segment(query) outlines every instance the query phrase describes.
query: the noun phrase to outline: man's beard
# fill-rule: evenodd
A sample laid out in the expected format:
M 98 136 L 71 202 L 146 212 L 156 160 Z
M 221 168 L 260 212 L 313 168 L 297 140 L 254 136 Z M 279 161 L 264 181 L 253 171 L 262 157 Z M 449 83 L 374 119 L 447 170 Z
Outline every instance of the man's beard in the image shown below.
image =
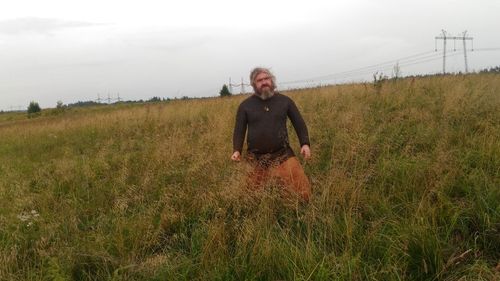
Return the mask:
M 257 91 L 257 96 L 261 98 L 262 100 L 266 100 L 270 98 L 274 95 L 274 89 L 273 91 L 270 87 L 266 87 L 266 88 L 258 92 Z

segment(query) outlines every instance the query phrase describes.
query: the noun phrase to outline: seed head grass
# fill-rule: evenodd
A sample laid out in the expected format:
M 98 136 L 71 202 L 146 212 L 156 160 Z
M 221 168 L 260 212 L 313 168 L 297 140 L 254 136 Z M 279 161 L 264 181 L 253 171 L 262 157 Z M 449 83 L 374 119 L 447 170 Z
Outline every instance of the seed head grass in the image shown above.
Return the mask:
M 245 96 L 65 110 L 57 115 L 43 110 L 41 116 L 29 119 L 16 115 L 2 114 L 0 123 L 0 280 L 500 280 L 500 76 L 483 74 L 388 80 L 375 87 L 371 84 L 341 85 L 285 92 L 296 102 L 309 128 L 313 158 L 300 160 L 313 185 L 310 204 L 300 204 L 284 197 L 279 187 L 270 182 L 263 191 L 249 191 L 245 185 L 248 163 L 231 163 L 232 137 L 236 109 Z M 293 127 L 289 124 L 291 147 L 298 153 L 299 147 Z

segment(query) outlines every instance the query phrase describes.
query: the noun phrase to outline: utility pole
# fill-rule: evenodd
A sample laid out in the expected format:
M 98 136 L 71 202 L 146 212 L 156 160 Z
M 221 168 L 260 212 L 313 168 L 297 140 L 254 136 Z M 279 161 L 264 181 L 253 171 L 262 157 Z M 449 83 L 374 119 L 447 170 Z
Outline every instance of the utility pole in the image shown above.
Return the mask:
M 101 103 L 101 100 L 100 95 L 98 92 L 98 97 L 97 102 L 100 103 Z
M 112 103 L 111 102 L 111 100 L 109 92 L 108 91 L 108 96 L 107 101 L 108 99 L 108 104 Z
M 472 48 L 472 52 L 473 50 L 473 38 L 471 37 L 466 37 L 466 35 L 467 31 L 464 31 L 462 35 L 463 35 L 462 37 L 463 43 L 464 53 L 465 69 L 465 73 L 468 73 L 468 68 L 467 53 L 466 44 L 466 40 L 471 40 Z
M 245 94 L 245 90 L 244 85 L 243 78 L 241 78 L 241 94 Z
M 463 31 L 462 36 L 448 36 L 446 31 L 442 29 L 442 35 L 440 36 L 435 37 L 435 51 L 437 51 L 437 40 L 443 39 L 443 74 L 447 73 L 446 72 L 446 44 L 447 40 L 454 40 L 454 43 L 456 43 L 455 39 L 456 40 L 463 40 L 464 57 L 465 65 L 465 73 L 468 73 L 467 51 L 466 44 L 466 40 L 471 40 L 472 43 L 473 38 L 471 37 L 466 37 L 467 31 Z
M 439 39 L 443 39 L 444 44 L 443 51 L 443 74 L 447 73 L 446 72 L 446 42 L 447 38 L 446 31 L 444 30 L 442 30 L 442 34 L 444 34 L 440 37 L 435 37 L 435 42 Z M 437 51 L 437 46 L 435 50 Z
M 229 81 L 229 91 L 232 95 L 233 92 L 231 78 L 230 76 Z

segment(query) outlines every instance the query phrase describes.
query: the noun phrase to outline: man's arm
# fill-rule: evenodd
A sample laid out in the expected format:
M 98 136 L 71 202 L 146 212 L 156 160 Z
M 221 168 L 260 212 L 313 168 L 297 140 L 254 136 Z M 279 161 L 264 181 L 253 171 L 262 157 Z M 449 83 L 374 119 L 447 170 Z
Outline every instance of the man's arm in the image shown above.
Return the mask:
M 235 125 L 233 135 L 233 153 L 231 157 L 231 160 L 236 161 L 240 161 L 241 159 L 241 154 L 243 147 L 244 139 L 247 127 L 247 121 L 246 114 L 243 108 L 242 104 L 240 104 L 236 116 Z
M 310 148 L 310 144 L 307 126 L 306 125 L 297 107 L 291 98 L 289 106 L 287 113 L 290 119 L 298 137 L 301 147 L 300 153 L 304 156 L 305 159 L 309 159 L 311 155 Z

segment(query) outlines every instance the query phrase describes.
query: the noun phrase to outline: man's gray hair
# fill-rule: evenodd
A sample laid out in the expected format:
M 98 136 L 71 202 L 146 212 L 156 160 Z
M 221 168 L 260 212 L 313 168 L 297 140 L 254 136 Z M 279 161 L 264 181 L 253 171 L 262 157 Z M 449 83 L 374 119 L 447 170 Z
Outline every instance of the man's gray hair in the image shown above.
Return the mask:
M 255 79 L 258 74 L 262 73 L 266 73 L 271 77 L 272 83 L 272 89 L 274 90 L 276 87 L 276 81 L 275 77 L 269 68 L 259 67 L 257 67 L 253 69 L 250 74 L 250 81 L 251 85 L 255 90 Z

